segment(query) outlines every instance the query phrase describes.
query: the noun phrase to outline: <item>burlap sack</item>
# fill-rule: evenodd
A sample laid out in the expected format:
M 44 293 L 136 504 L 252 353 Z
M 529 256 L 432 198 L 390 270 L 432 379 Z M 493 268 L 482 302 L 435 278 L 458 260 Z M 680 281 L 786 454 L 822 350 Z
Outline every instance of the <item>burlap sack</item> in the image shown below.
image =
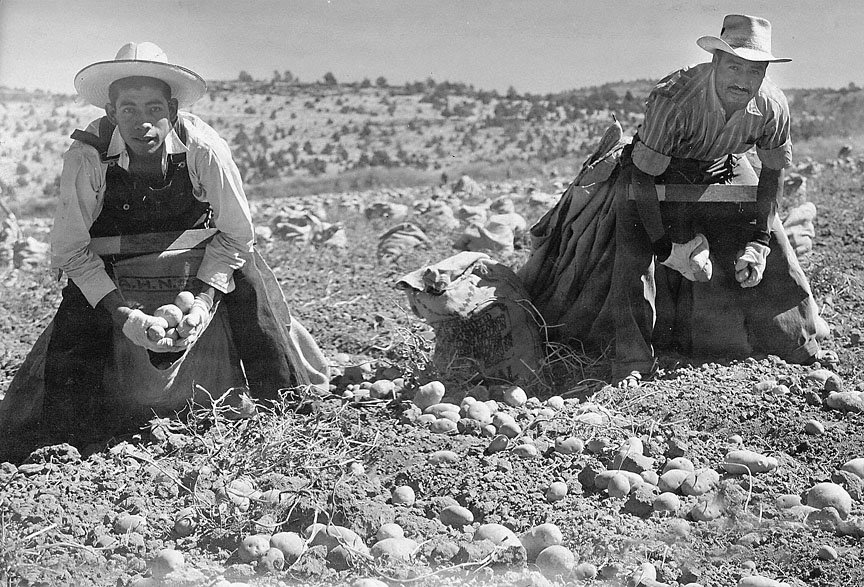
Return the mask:
M 395 287 L 405 291 L 412 311 L 432 326 L 435 332 L 435 348 L 432 361 L 438 369 L 445 371 L 469 369 L 481 374 L 487 381 L 497 383 L 535 380 L 542 355 L 542 341 L 540 328 L 521 282 L 511 270 L 482 253 L 463 252 L 430 266 L 419 269 L 401 278 Z
M 112 352 L 106 365 L 103 381 L 106 390 L 120 412 L 134 416 L 141 412 L 169 413 L 183 408 L 189 400 L 208 401 L 207 392 L 216 398 L 229 388 L 246 385 L 237 352 L 232 341 L 224 309 L 218 303 L 214 308 L 211 320 L 203 334 L 182 353 L 153 353 L 132 343 L 122 332 L 120 326 L 114 325 Z M 172 302 L 177 292 L 188 288 L 191 280 L 195 277 L 204 254 L 204 248 L 141 255 L 114 263 L 114 281 L 125 299 L 131 304 L 140 304 L 144 312 L 151 314 L 159 306 Z

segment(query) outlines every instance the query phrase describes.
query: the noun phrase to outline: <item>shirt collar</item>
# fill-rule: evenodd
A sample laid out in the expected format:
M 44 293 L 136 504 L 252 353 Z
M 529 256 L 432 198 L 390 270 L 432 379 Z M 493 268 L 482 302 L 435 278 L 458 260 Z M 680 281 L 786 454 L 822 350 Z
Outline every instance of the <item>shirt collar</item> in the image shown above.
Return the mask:
M 724 113 L 726 112 L 717 94 L 714 68 L 712 66 L 708 81 L 707 96 L 707 106 L 709 111 L 720 111 Z M 761 116 L 764 114 L 760 111 L 755 95 L 748 103 L 744 110 L 749 114 L 756 116 Z
M 119 131 L 119 128 L 115 127 L 107 152 L 107 156 L 112 157 L 120 155 L 121 159 L 121 166 L 128 169 L 128 154 L 125 143 Z M 164 143 L 166 147 L 163 152 L 163 170 L 167 165 L 167 156 L 170 154 L 187 153 L 188 149 L 180 139 L 175 129 L 173 127 L 166 138 Z

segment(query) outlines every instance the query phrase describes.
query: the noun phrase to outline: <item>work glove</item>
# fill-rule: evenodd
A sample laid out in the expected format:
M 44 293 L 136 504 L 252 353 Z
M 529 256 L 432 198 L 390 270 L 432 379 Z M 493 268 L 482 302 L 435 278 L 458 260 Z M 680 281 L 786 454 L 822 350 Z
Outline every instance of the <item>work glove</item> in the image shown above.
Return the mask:
M 761 282 L 770 250 L 769 247 L 760 243 L 751 241 L 747 243 L 743 251 L 739 251 L 735 264 L 735 278 L 742 288 L 754 287 Z
M 207 293 L 201 293 L 196 296 L 191 308 L 185 315 L 177 327 L 177 331 L 180 338 L 173 342 L 175 350 L 181 350 L 187 347 L 197 340 L 204 331 L 211 320 L 211 313 L 214 303 L 213 299 Z
M 690 281 L 706 282 L 710 280 L 713 272 L 713 266 L 709 256 L 710 252 L 707 238 L 703 234 L 698 234 L 686 243 L 673 243 L 671 252 L 668 258 L 660 263 L 678 272 Z
M 173 351 L 171 338 L 159 338 L 153 341 L 148 335 L 148 330 L 152 327 L 157 327 L 152 331 L 160 331 L 164 333 L 164 320 L 147 314 L 137 308 L 129 314 L 122 327 L 122 331 L 126 337 L 136 345 L 155 352 L 169 352 Z

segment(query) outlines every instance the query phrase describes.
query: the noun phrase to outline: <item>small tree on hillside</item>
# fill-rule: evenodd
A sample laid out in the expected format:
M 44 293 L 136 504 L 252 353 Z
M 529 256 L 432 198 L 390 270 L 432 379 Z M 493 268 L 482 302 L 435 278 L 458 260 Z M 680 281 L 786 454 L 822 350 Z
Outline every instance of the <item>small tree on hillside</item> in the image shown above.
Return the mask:
M 326 72 L 323 78 L 323 82 L 327 85 L 330 86 L 337 85 L 337 81 L 333 73 L 331 72 Z
M 238 74 L 238 78 L 237 78 L 239 82 L 246 82 L 246 83 L 255 81 L 254 80 L 254 78 L 247 71 L 243 70 Z
M 376 80 L 376 86 L 380 88 L 383 88 L 387 86 L 387 81 L 385 77 L 383 76 L 379 76 Z

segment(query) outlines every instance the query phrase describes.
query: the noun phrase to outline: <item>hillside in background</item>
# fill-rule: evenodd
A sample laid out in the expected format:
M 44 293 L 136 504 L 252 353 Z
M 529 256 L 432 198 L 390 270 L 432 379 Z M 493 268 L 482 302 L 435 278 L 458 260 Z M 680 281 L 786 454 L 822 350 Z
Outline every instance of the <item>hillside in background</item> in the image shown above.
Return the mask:
M 654 83 L 650 80 L 624 81 L 552 94 L 540 95 L 478 90 L 470 85 L 430 80 L 392 87 L 384 78 L 339 84 L 329 73 L 321 83 L 298 83 L 285 74 L 263 82 L 242 74 L 237 81 L 211 81 L 209 94 L 190 110 L 214 126 L 228 140 L 251 195 L 288 195 L 444 183 L 467 173 L 482 180 L 553 175 L 569 180 L 615 113 L 629 135 L 635 132 L 642 115 L 644 100 Z M 50 213 L 59 183 L 62 153 L 68 145 L 70 132 L 102 114 L 98 109 L 77 103 L 74 96 L 0 88 L 0 127 L 5 138 L 0 146 L 0 184 L 5 202 L 19 215 Z M 858 136 L 864 128 L 864 93 L 852 86 L 842 89 L 791 90 L 787 92 L 793 113 L 793 134 L 799 154 L 803 142 L 817 140 L 828 158 L 836 155 L 836 145 Z

